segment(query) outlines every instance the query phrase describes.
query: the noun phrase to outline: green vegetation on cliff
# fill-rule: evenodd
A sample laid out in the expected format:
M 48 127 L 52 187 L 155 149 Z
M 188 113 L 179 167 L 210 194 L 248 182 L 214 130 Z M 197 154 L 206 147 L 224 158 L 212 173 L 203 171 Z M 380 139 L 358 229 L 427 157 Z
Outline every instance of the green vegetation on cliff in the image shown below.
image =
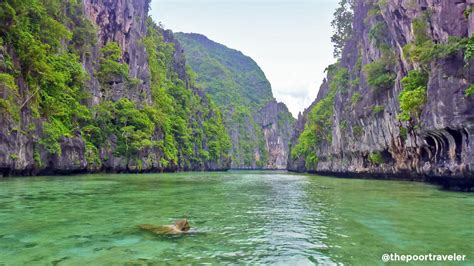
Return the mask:
M 305 161 L 307 169 L 313 169 L 319 160 L 317 153 L 318 146 L 324 142 L 331 142 L 332 138 L 332 131 L 334 108 L 334 100 L 337 92 L 346 90 L 349 86 L 349 74 L 347 69 L 336 64 L 329 67 L 328 68 L 329 92 L 309 111 L 308 120 L 303 131 L 299 137 L 298 142 L 293 148 L 291 152 L 292 159 L 303 157 Z
M 464 52 L 464 58 L 467 65 L 471 59 L 474 49 L 474 36 L 466 37 L 449 36 L 447 42 L 441 42 L 435 43 L 429 33 L 429 27 L 428 22 L 430 14 L 425 12 L 412 21 L 412 28 L 414 36 L 414 40 L 406 45 L 403 49 L 404 55 L 413 61 L 413 62 L 420 63 L 424 70 L 428 71 L 430 62 L 440 59 L 446 58 L 459 52 Z
M 270 85 L 263 72 L 251 58 L 244 55 L 239 51 L 228 48 L 223 45 L 213 42 L 203 35 L 193 34 L 177 33 L 176 37 L 183 46 L 189 64 L 196 73 L 196 83 L 201 87 L 212 97 L 223 111 L 224 115 L 224 122 L 231 136 L 233 145 L 232 154 L 232 166 L 236 168 L 266 167 L 269 156 L 262 125 L 258 124 L 255 118 L 262 108 L 274 100 Z M 278 114 L 278 128 L 285 128 L 284 124 L 292 124 L 294 120 L 289 112 Z
M 430 64 L 437 60 L 444 59 L 462 52 L 464 53 L 465 68 L 469 66 L 474 49 L 474 36 L 466 37 L 449 36 L 447 42 L 441 42 L 435 43 L 429 33 L 429 27 L 428 22 L 430 18 L 429 12 L 425 12 L 416 17 L 412 22 L 412 29 L 414 36 L 414 40 L 403 47 L 403 54 L 412 61 L 420 65 L 420 70 L 415 70 L 409 71 L 407 76 L 402 79 L 401 82 L 404 88 L 399 97 L 401 113 L 398 118 L 402 121 L 409 121 L 413 124 L 419 117 L 428 99 L 427 92 L 430 68 Z M 468 95 L 467 91 L 465 94 Z
M 339 0 L 339 6 L 334 13 L 334 18 L 331 23 L 332 28 L 333 26 L 334 33 L 331 39 L 332 42 L 334 46 L 333 56 L 337 58 L 342 55 L 342 51 L 347 41 L 350 37 L 352 33 L 353 7 L 353 2 L 350 0 Z
M 474 85 L 473 74 L 474 37 L 471 30 L 472 4 L 449 1 L 442 7 L 431 1 L 424 1 L 422 5 L 411 0 L 401 4 L 396 1 L 340 1 L 340 6 L 334 20 L 340 27 L 336 37 L 336 42 L 345 39 L 344 25 L 353 25 L 350 37 L 343 42 L 335 44 L 336 54 L 342 55 L 338 60 L 340 73 L 343 67 L 347 68 L 349 85 L 335 93 L 334 88 L 338 71 L 329 71 L 327 80 L 321 87 L 316 100 L 300 117 L 291 144 L 292 149 L 288 169 L 296 171 L 317 171 L 323 173 L 387 176 L 418 178 L 425 181 L 427 177 L 441 177 L 454 180 L 470 179 L 472 172 L 464 166 L 470 164 L 473 152 L 469 145 L 471 137 Z M 343 15 L 350 3 L 354 4 L 354 19 L 346 24 Z M 461 14 L 466 10 L 465 14 L 466 20 Z
M 9 113 L 14 117 L 19 118 L 19 110 L 28 106 L 34 117 L 45 119 L 43 125 L 44 136 L 39 142 L 48 152 L 60 154 L 61 150 L 58 142 L 61 137 L 68 137 L 72 135 L 72 131 L 88 121 L 90 117 L 90 112 L 81 102 L 88 96 L 83 86 L 87 77 L 78 57 L 78 50 L 82 45 L 73 37 L 73 33 L 68 27 L 76 17 L 81 15 L 79 4 L 74 1 L 36 1 L 3 1 L 0 5 L 0 36 L 2 40 L 2 54 L 8 63 L 4 65 L 2 69 L 4 80 L 8 80 L 9 85 L 4 82 L 2 88 L 9 96 L 2 99 L 8 101 L 1 105 Z M 12 79 L 14 79 L 16 84 L 21 84 L 25 96 L 20 98 L 14 91 L 18 86 L 13 86 Z M 64 48 L 63 42 L 71 44 Z
M 418 119 L 421 114 L 423 107 L 427 100 L 427 95 L 426 95 L 428 80 L 428 74 L 422 71 L 414 70 L 408 72 L 408 75 L 401 80 L 401 82 L 404 88 L 399 97 L 401 113 L 400 112 L 399 119 L 402 121 L 408 121 Z
M 474 85 L 470 85 L 465 91 L 465 97 L 469 97 L 473 95 L 474 95 Z
M 164 136 L 164 140 L 158 142 L 160 148 L 164 153 L 164 161 L 166 165 L 170 163 L 174 164 L 178 159 L 180 167 L 188 167 L 210 161 L 227 160 L 230 144 L 229 136 L 223 125 L 220 111 L 208 97 L 201 98 L 198 93 L 185 87 L 185 81 L 179 78 L 177 73 L 173 71 L 173 59 L 175 51 L 174 43 L 166 43 L 163 36 L 164 30 L 160 28 L 149 18 L 147 22 L 148 30 L 147 38 L 143 41 L 147 49 L 151 75 L 151 90 L 154 101 L 151 107 L 155 123 Z M 194 74 L 187 68 L 187 76 L 191 78 Z M 193 87 L 194 80 L 189 81 Z
M 270 83 L 267 80 L 263 72 L 251 58 L 244 55 L 240 52 L 216 43 L 199 34 L 192 34 L 176 33 L 176 37 L 185 49 L 188 62 L 193 69 L 197 74 L 197 81 L 215 100 L 218 105 L 223 107 L 238 106 L 244 106 L 250 108 L 250 110 L 257 110 L 273 99 Z
M 109 155 L 124 159 L 128 162 L 134 161 L 140 168 L 145 162 L 160 169 L 205 169 L 208 164 L 225 165 L 229 158 L 230 139 L 223 125 L 222 116 L 217 106 L 201 91 L 192 87 L 194 80 L 188 80 L 193 74 L 188 71 L 185 77 L 179 76 L 175 68 L 175 44 L 171 41 L 165 41 L 162 28 L 155 25 L 151 19 L 147 20 L 148 33 L 142 43 L 146 46 L 151 77 L 151 102 L 137 102 L 124 98 L 112 100 L 109 96 L 115 84 L 122 82 L 127 90 L 133 90 L 145 81 L 129 76 L 129 65 L 124 62 L 122 49 L 117 42 L 109 42 L 99 49 L 96 27 L 83 14 L 82 1 L 42 0 L 23 1 L 8 0 L 0 2 L 0 57 L 4 59 L 0 64 L 0 109 L 4 126 L 25 128 L 27 122 L 29 131 L 21 130 L 22 135 L 34 134 L 34 159 L 38 168 L 43 166 L 43 150 L 50 156 L 62 154 L 62 142 L 67 139 L 80 139 L 83 146 L 76 149 L 83 149 L 89 165 L 100 170 L 102 163 L 110 159 Z M 96 89 L 90 79 L 98 80 L 102 97 L 97 104 L 91 104 L 91 91 Z M 94 75 L 89 75 L 82 63 L 87 60 L 95 60 Z M 99 51 L 99 58 L 91 58 L 94 48 Z

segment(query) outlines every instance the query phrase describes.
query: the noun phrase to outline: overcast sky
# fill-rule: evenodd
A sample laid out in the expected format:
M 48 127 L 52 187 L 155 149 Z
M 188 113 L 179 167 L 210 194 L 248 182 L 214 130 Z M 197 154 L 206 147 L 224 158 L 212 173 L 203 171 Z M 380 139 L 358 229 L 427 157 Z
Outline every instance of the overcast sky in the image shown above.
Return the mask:
M 254 59 L 264 72 L 272 85 L 273 93 L 276 99 L 285 103 L 295 117 L 301 111 L 308 107 L 315 98 L 320 85 L 324 77 L 324 68 L 335 61 L 332 55 L 332 46 L 330 39 L 332 32 L 330 22 L 338 0 L 152 0 L 151 7 L 151 14 L 155 21 L 163 23 L 165 27 L 175 31 L 200 33 L 217 42 L 241 51 Z

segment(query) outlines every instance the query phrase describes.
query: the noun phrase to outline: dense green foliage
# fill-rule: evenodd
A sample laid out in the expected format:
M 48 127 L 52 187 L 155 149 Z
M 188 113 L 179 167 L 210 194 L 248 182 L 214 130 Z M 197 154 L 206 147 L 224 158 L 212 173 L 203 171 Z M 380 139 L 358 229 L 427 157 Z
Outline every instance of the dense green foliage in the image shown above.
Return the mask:
M 408 74 L 401 81 L 402 84 L 405 90 L 414 90 L 418 88 L 419 87 L 426 87 L 428 82 L 428 75 L 426 72 L 418 70 L 412 70 L 408 72 Z
M 333 26 L 334 33 L 331 38 L 331 40 L 334 46 L 334 50 L 333 53 L 334 57 L 338 58 L 342 55 L 342 51 L 345 45 L 347 40 L 348 40 L 352 33 L 353 8 L 352 0 L 340 0 L 339 5 L 334 14 L 334 18 L 331 23 L 332 28 Z
M 146 148 L 158 144 L 151 139 L 155 130 L 155 126 L 153 119 L 153 112 L 149 109 L 141 110 L 136 107 L 134 103 L 127 99 L 123 98 L 116 102 L 105 101 L 95 107 L 94 110 L 95 115 L 92 125 L 85 126 L 83 130 L 86 132 L 89 139 L 97 148 L 102 144 L 107 142 L 108 136 L 113 135 L 117 136 L 117 146 L 115 150 L 116 154 L 129 158 Z
M 268 152 L 265 146 L 265 141 L 263 133 L 260 127 L 254 120 L 254 115 L 263 107 L 274 99 L 272 94 L 271 87 L 263 72 L 253 60 L 239 52 L 214 42 L 199 34 L 193 34 L 177 33 L 177 38 L 183 47 L 189 64 L 196 73 L 196 81 L 216 102 L 223 111 L 225 117 L 224 122 L 227 129 L 234 135 L 233 144 L 232 159 L 235 167 L 243 167 L 252 165 L 263 166 L 267 163 Z M 283 119 L 294 120 L 289 113 Z
M 396 74 L 391 70 L 392 66 L 395 62 L 393 52 L 388 48 L 390 47 L 387 41 L 387 28 L 385 22 L 379 21 L 374 24 L 369 31 L 368 35 L 377 48 L 381 51 L 382 56 L 378 59 L 374 61 L 363 66 L 363 69 L 367 77 L 367 82 L 370 87 L 374 90 L 378 92 L 392 88 L 394 84 L 396 78 Z
M 234 147 L 234 151 L 232 154 L 232 160 L 237 163 L 238 166 L 249 166 L 255 163 L 257 167 L 262 167 L 267 163 L 268 153 L 265 147 L 265 140 L 262 131 L 252 118 L 252 115 L 248 109 L 244 107 L 236 107 L 226 124 L 238 132 L 238 142 Z M 257 149 L 260 156 L 259 158 L 255 156 L 255 151 Z
M 356 92 L 352 95 L 351 100 L 352 105 L 354 105 L 358 103 L 362 98 L 362 95 L 358 92 Z
M 116 119 L 127 123 L 118 127 L 122 134 L 125 146 L 117 148 L 116 152 L 126 155 L 130 152 L 135 153 L 147 147 L 156 147 L 164 153 L 160 163 L 165 167 L 177 165 L 181 168 L 188 168 L 192 165 L 200 165 L 206 162 L 223 160 L 227 158 L 230 146 L 230 140 L 222 122 L 222 117 L 218 109 L 209 98 L 202 99 L 199 95 L 186 87 L 184 81 L 180 79 L 173 70 L 174 44 L 165 42 L 163 35 L 163 29 L 159 28 L 149 17 L 147 22 L 148 32 L 144 42 L 147 49 L 151 75 L 151 89 L 154 101 L 153 105 L 145 107 L 141 112 L 140 125 L 134 126 L 132 121 L 123 116 L 118 111 Z M 129 107 L 125 110 L 124 115 L 132 115 L 136 118 L 140 117 L 138 113 L 134 114 L 133 106 L 129 103 L 125 103 L 124 107 Z M 162 140 L 148 141 L 156 132 L 163 136 Z M 130 140 L 133 145 L 128 144 Z
M 392 88 L 394 84 L 396 76 L 390 68 L 390 64 L 392 61 L 389 56 L 383 56 L 383 57 L 371 63 L 364 65 L 364 71 L 367 76 L 367 82 L 371 88 L 376 91 L 380 91 Z
M 305 128 L 298 140 L 298 143 L 293 148 L 291 154 L 292 158 L 304 157 L 305 159 L 307 169 L 313 169 L 319 160 L 316 151 L 318 145 L 325 141 L 330 142 L 332 139 L 332 132 L 334 108 L 334 99 L 337 92 L 345 90 L 349 85 L 349 74 L 347 69 L 336 65 L 328 68 L 329 86 L 329 91 L 326 96 L 322 99 L 310 110 Z
M 474 55 L 474 35 L 469 38 L 463 40 L 466 42 L 465 46 L 465 50 L 464 59 L 466 63 L 466 65 L 469 65 Z
M 470 97 L 470 96 L 474 95 L 474 85 L 470 85 L 465 91 L 465 95 L 466 97 Z
M 416 70 L 408 71 L 408 75 L 401 80 L 403 87 L 404 88 L 399 97 L 401 113 L 399 115 L 399 119 L 402 121 L 408 121 L 416 119 L 420 117 L 423 107 L 427 100 L 426 89 L 427 91 L 428 76 L 425 72 Z
M 379 165 L 383 163 L 384 161 L 382 156 L 380 152 L 373 152 L 369 154 L 368 158 L 371 163 L 375 165 Z
M 473 37 L 469 38 L 450 37 L 447 43 L 435 43 L 431 40 L 429 40 L 419 43 L 416 42 L 407 44 L 404 48 L 404 54 L 413 61 L 416 62 L 421 63 L 423 68 L 428 69 L 429 63 L 435 60 L 445 58 L 449 56 L 457 53 L 461 51 L 465 51 L 469 46 L 468 45 Z M 469 52 L 466 57 L 466 61 L 471 60 L 469 55 L 473 52 Z
M 442 59 L 460 52 L 465 52 L 465 60 L 467 65 L 470 61 L 474 50 L 474 36 L 469 38 L 463 38 L 451 36 L 448 39 L 447 43 L 434 43 L 428 33 L 428 21 L 429 16 L 426 13 L 412 21 L 412 26 L 414 37 L 415 37 L 413 42 L 407 44 L 403 49 L 405 56 L 415 62 L 420 63 L 422 67 L 426 70 L 429 68 L 429 63 L 435 60 Z
M 223 45 L 214 42 L 199 34 L 191 34 L 177 33 L 176 37 L 183 46 L 189 63 L 192 68 L 197 74 L 197 83 L 204 88 L 209 93 L 219 106 L 225 107 L 236 106 L 246 106 L 253 110 L 257 110 L 273 99 L 271 87 L 263 72 L 251 58 L 244 55 L 239 51 L 228 48 Z
M 0 5 L 0 35 L 4 44 L 8 43 L 13 49 L 13 54 L 7 53 L 3 55 L 11 60 L 13 55 L 18 58 L 19 64 L 14 66 L 10 62 L 3 77 L 3 81 L 8 74 L 11 84 L 11 77 L 24 79 L 28 88 L 28 94 L 20 106 L 28 106 L 33 114 L 37 117 L 44 117 L 48 120 L 43 124 L 45 136 L 40 142 L 50 153 L 61 153 L 58 142 L 61 137 L 70 135 L 73 130 L 79 128 L 80 124 L 88 120 L 90 116 L 89 110 L 80 102 L 88 96 L 84 91 L 83 84 L 87 77 L 80 63 L 77 49 L 82 46 L 75 37 L 74 33 L 68 27 L 80 13 L 80 4 L 75 1 L 48 1 L 44 0 L 24 1 L 12 1 L 3 1 Z M 11 98 L 7 98 L 8 102 L 2 101 L 9 113 L 16 112 L 12 106 L 13 102 Z M 63 43 L 70 43 L 65 50 Z M 15 86 L 3 86 L 8 87 L 12 90 Z
M 4 73 L 0 73 L 0 94 L 7 96 L 0 99 L 0 114 L 6 118 L 12 117 L 16 121 L 20 120 L 19 113 L 19 109 L 16 101 L 18 97 L 18 88 L 15 82 L 14 76 L 10 74 Z
M 85 144 L 85 157 L 90 164 L 99 167 L 106 159 L 99 154 L 109 154 L 142 164 L 144 159 L 162 168 L 179 169 L 189 169 L 194 166 L 202 166 L 207 163 L 227 161 L 230 145 L 229 137 L 223 125 L 221 112 L 208 97 L 193 90 L 186 81 L 180 79 L 173 66 L 175 48 L 173 43 L 165 42 L 160 28 L 148 19 L 148 35 L 143 41 L 149 55 L 153 99 L 151 104 L 137 103 L 124 98 L 112 102 L 110 96 L 114 85 L 122 83 L 129 89 L 143 81 L 129 77 L 129 66 L 123 62 L 121 46 L 114 42 L 110 42 L 101 47 L 99 59 L 91 58 L 92 50 L 99 48 L 96 38 L 96 29 L 83 14 L 82 0 L 36 0 L 28 1 L 8 0 L 0 2 L 0 57 L 5 59 L 0 62 L 0 111 L 4 117 L 16 123 L 25 118 L 20 116 L 20 108 L 26 108 L 41 126 L 38 142 L 34 146 L 34 159 L 38 166 L 42 166 L 41 149 L 60 156 L 62 152 L 62 140 L 68 138 L 82 138 Z M 98 105 L 90 106 L 85 104 L 90 97 L 88 81 L 95 78 L 99 81 L 103 97 Z M 96 62 L 95 77 L 89 76 L 82 64 L 85 58 Z M 35 132 L 35 124 L 31 123 L 26 133 Z M 25 94 L 20 97 L 19 86 Z
M 128 65 L 120 62 L 122 58 L 122 52 L 120 46 L 115 42 L 110 42 L 104 46 L 101 50 L 100 65 L 99 70 L 97 75 L 99 79 L 103 86 L 106 86 L 112 79 L 117 77 L 122 78 L 128 79 L 129 68 Z

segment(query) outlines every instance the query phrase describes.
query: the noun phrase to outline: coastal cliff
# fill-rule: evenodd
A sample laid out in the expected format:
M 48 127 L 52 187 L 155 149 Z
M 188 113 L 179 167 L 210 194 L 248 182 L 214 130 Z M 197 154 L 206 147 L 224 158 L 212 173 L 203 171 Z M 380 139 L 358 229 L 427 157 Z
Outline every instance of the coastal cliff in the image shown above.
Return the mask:
M 474 30 L 473 1 L 392 0 L 384 1 L 364 1 L 354 1 L 352 27 L 338 62 L 327 69 L 327 76 L 315 102 L 301 115 L 296 123 L 291 142 L 291 154 L 289 158 L 288 169 L 295 171 L 306 171 L 325 174 L 364 177 L 395 178 L 439 182 L 456 189 L 471 189 L 474 182 L 474 85 L 474 62 L 472 56 L 474 49 L 474 38 L 470 37 Z
M 197 75 L 196 80 L 200 87 L 212 96 L 223 112 L 225 125 L 230 135 L 232 142 L 232 168 L 243 169 L 286 169 L 289 152 L 289 141 L 295 119 L 291 115 L 284 103 L 278 103 L 273 96 L 271 86 L 263 72 L 254 60 L 238 51 L 215 42 L 200 34 L 177 33 L 176 37 L 183 46 L 190 65 Z
M 182 49 L 172 33 L 159 27 L 148 17 L 149 1 L 100 0 L 70 1 L 2 1 L 0 8 L 0 175 L 27 175 L 107 171 L 118 172 L 174 171 L 185 170 L 227 170 L 230 166 L 230 139 L 224 127 L 220 110 L 202 90 L 196 87 L 187 66 Z

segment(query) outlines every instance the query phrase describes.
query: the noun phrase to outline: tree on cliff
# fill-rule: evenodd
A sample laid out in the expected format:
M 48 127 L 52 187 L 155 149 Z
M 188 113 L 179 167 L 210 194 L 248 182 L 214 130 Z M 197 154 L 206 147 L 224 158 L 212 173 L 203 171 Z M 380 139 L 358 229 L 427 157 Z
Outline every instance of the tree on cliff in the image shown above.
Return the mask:
M 347 39 L 351 36 L 352 31 L 353 9 L 353 0 L 340 0 L 339 6 L 334 13 L 334 18 L 331 23 L 334 30 L 334 34 L 331 38 L 331 40 L 334 45 L 334 51 L 333 53 L 334 57 L 339 58 L 341 54 Z

